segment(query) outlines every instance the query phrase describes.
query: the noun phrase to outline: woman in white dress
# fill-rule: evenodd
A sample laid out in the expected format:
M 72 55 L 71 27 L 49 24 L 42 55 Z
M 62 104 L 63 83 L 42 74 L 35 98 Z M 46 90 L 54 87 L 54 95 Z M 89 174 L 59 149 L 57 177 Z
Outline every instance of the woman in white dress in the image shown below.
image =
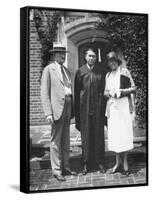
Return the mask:
M 116 161 L 115 166 L 111 169 L 111 173 L 114 173 L 118 171 L 120 166 L 120 153 L 121 153 L 123 157 L 122 162 L 123 160 L 123 173 L 127 175 L 129 175 L 128 165 L 127 158 L 127 151 L 133 149 L 133 129 L 132 114 L 133 110 L 132 97 L 132 93 L 134 93 L 136 89 L 136 88 L 130 73 L 127 68 L 121 68 L 121 63 L 122 63 L 118 58 L 115 52 L 110 52 L 107 56 L 108 61 L 108 65 L 112 71 L 107 73 L 106 78 L 106 82 L 104 94 L 108 99 L 107 103 L 106 112 L 107 119 L 108 123 L 108 150 L 110 151 L 114 151 L 116 154 Z

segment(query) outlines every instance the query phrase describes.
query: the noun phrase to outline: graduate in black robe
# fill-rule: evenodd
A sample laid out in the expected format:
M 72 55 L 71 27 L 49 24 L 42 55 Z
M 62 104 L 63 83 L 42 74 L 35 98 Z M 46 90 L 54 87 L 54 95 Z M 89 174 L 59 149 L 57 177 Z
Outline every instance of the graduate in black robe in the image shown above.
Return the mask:
M 96 61 L 96 55 L 93 49 L 88 49 L 85 56 L 86 64 L 77 70 L 75 78 L 75 114 L 76 128 L 81 132 L 82 148 L 84 165 L 83 174 L 87 173 L 88 169 L 93 169 L 93 167 L 98 166 L 101 173 L 105 172 L 104 162 L 105 150 L 104 125 L 105 123 L 105 112 L 106 102 L 104 97 L 105 77 L 105 73 L 104 68 L 101 63 L 99 64 L 95 63 Z

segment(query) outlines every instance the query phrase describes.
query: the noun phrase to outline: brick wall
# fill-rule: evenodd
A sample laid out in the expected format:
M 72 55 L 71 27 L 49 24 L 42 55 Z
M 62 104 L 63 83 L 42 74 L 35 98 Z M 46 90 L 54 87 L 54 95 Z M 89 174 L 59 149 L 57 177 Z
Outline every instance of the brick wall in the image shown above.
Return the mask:
M 30 46 L 29 44 L 30 52 L 30 67 L 29 65 L 30 70 L 29 71 L 30 75 L 29 79 L 30 89 L 30 124 L 33 125 L 46 123 L 44 119 L 44 115 L 41 103 L 40 94 L 40 79 L 41 61 L 40 51 L 41 49 L 41 44 L 39 40 L 37 32 L 34 21 L 32 20 L 30 20 Z

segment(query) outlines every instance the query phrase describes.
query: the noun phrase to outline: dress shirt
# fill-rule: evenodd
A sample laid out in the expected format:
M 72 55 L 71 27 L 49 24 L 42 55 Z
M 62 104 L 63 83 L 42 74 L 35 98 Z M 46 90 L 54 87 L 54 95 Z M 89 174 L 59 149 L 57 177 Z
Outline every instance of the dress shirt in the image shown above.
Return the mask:
M 90 67 L 88 64 L 86 64 L 90 71 L 91 70 L 92 70 L 94 66 L 94 65 Z
M 58 73 L 62 81 L 65 82 L 63 80 L 63 76 L 61 70 L 61 65 L 55 61 L 56 67 L 57 67 Z M 71 95 L 72 93 L 71 87 L 66 87 L 64 84 L 65 94 L 67 95 Z M 66 72 L 64 68 L 63 69 L 67 79 L 69 82 L 70 84 L 71 82 L 71 81 Z

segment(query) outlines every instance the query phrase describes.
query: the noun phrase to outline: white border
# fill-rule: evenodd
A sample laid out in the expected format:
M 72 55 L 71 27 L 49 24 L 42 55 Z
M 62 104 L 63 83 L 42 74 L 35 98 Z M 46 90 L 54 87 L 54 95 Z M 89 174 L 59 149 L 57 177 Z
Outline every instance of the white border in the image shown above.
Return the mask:
M 152 10 L 151 8 L 150 1 L 128 0 L 124 1 L 120 0 L 110 0 L 106 1 L 96 0 L 91 1 L 89 0 L 78 0 L 74 1 L 68 0 L 36 0 L 38 1 L 31 0 L 27 1 L 15 0 L 17 1 L 9 0 L 5 0 L 1 2 L 0 21 L 1 19 L 0 27 L 1 25 L 0 37 L 1 41 L 0 45 L 1 49 L 0 78 L 0 89 L 1 93 L 0 102 L 0 125 L 1 123 L 0 130 L 0 151 L 1 155 L 0 160 L 0 199 L 7 199 L 15 200 L 22 199 L 32 199 L 36 200 L 43 199 L 80 199 L 87 198 L 88 200 L 97 198 L 102 199 L 125 199 L 148 199 L 152 193 L 151 181 L 152 179 L 151 170 L 152 166 L 151 155 L 151 149 L 152 138 L 150 134 L 151 130 L 151 126 L 149 123 L 149 142 L 150 146 L 149 151 L 149 174 L 150 186 L 146 187 L 139 187 L 119 188 L 107 189 L 67 192 L 34 194 L 26 195 L 19 192 L 19 53 L 20 55 L 19 42 L 20 35 L 19 30 L 19 16 L 20 18 L 19 8 L 27 5 L 32 6 L 56 7 L 69 8 L 102 10 L 113 11 L 136 12 L 148 13 L 150 14 L 149 21 L 150 21 L 149 25 L 149 43 L 151 43 L 152 35 L 151 26 L 152 22 L 151 15 Z M 149 104 L 151 104 L 151 97 L 150 93 L 152 93 L 150 83 L 149 86 Z M 149 78 L 152 74 L 151 65 L 149 62 Z M 149 106 L 149 121 L 151 121 L 151 106 Z M 152 54 L 150 47 L 149 55 Z M 151 56 L 149 56 L 149 61 L 152 60 Z

